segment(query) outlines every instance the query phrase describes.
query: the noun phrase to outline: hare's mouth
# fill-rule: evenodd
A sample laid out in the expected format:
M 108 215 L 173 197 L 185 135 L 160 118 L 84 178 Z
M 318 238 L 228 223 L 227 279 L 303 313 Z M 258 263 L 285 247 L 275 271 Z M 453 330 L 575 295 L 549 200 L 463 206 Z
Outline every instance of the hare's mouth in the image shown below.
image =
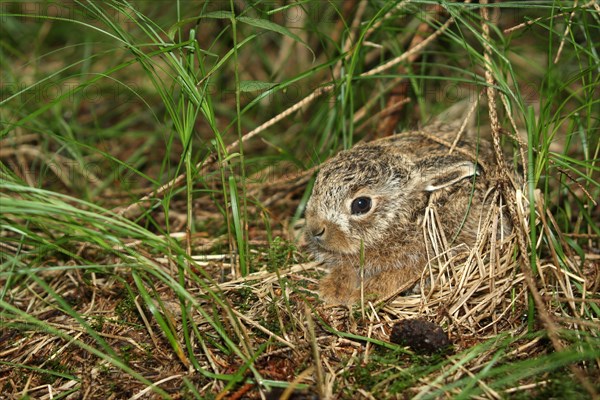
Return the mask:
M 315 251 L 322 254 L 324 256 L 328 256 L 345 255 L 343 256 L 353 255 L 357 253 L 351 246 L 344 246 L 337 244 L 333 244 L 326 241 L 321 240 L 317 239 L 313 239 L 312 242 Z

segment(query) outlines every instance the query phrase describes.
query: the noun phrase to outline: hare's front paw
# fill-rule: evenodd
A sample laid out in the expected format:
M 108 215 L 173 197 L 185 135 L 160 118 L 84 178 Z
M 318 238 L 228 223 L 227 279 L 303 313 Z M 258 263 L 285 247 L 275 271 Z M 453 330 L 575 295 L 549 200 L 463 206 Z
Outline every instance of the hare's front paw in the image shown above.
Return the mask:
M 341 266 L 342 267 L 334 267 L 329 274 L 320 280 L 319 289 L 319 297 L 327 304 L 332 304 L 351 305 L 357 300 L 356 296 L 357 278 L 356 273 L 353 268 Z
M 364 292 L 366 293 L 375 295 L 375 299 L 381 299 L 400 292 L 406 291 L 415 286 L 419 279 L 419 274 L 415 269 L 407 268 L 401 269 L 393 269 L 385 270 L 374 276 L 364 282 Z
M 383 271 L 378 274 L 364 280 L 363 285 L 363 302 L 369 301 L 374 302 L 400 292 L 407 291 L 417 283 L 419 276 L 413 269 L 392 269 Z M 347 304 L 355 303 L 361 299 L 361 285 L 358 279 L 357 287 L 353 288 L 347 296 Z

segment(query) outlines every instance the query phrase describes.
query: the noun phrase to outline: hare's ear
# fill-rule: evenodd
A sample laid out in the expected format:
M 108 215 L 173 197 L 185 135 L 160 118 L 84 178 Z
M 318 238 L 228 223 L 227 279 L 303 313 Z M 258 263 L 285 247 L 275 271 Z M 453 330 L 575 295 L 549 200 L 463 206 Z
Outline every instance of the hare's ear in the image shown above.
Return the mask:
M 438 164 L 437 167 L 432 169 L 428 168 L 423 173 L 424 190 L 431 192 L 448 187 L 464 179 L 473 177 L 480 174 L 479 167 L 476 163 L 469 161 L 463 160 L 459 162 Z

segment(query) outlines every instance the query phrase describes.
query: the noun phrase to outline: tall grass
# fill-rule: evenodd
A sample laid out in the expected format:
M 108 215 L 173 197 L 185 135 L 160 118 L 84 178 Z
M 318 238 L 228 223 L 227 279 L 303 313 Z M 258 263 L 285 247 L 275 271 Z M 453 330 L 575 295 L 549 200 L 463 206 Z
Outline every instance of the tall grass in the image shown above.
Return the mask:
M 298 3 L 232 2 L 141 2 L 8 3 L 0 5 L 0 61 L 2 80 L 0 103 L 0 283 L 0 367 L 5 377 L 0 392 L 35 396 L 46 381 L 63 397 L 75 392 L 91 394 L 90 375 L 106 385 L 97 396 L 135 397 L 152 391 L 159 399 L 182 393 L 196 399 L 242 392 L 247 384 L 256 385 L 256 391 L 307 386 L 290 381 L 308 370 L 319 339 L 314 327 L 305 334 L 304 302 L 318 315 L 315 296 L 287 270 L 304 258 L 280 240 L 290 220 L 299 218 L 310 191 L 309 170 L 340 149 L 379 135 L 391 95 L 405 81 L 407 102 L 394 117 L 394 131 L 426 124 L 451 106 L 479 104 L 474 119 L 482 137 L 490 131 L 486 96 L 484 46 L 491 48 L 491 70 L 497 92 L 504 150 L 528 188 L 527 254 L 536 278 L 545 284 L 555 278 L 537 268 L 549 264 L 557 277 L 575 276 L 561 293 L 541 290 L 549 306 L 564 310 L 559 334 L 564 350 L 536 347 L 538 356 L 526 360 L 518 350 L 521 331 L 513 338 L 500 334 L 439 362 L 418 360 L 412 379 L 386 362 L 372 363 L 374 381 L 363 383 L 375 398 L 390 398 L 417 385 L 419 397 L 509 395 L 514 389 L 559 373 L 575 363 L 593 378 L 598 376 L 598 273 L 600 173 L 599 165 L 600 59 L 594 40 L 600 33 L 598 5 L 571 1 L 527 1 L 480 4 L 418 1 L 340 2 L 307 1 Z M 361 388 L 349 361 L 329 358 L 330 386 L 349 399 Z M 370 345 L 399 362 L 406 353 L 400 348 L 360 334 L 348 334 L 319 318 L 318 333 Z M 289 376 L 278 375 L 262 363 L 278 351 L 290 351 L 297 357 Z M 426 37 L 440 33 L 412 59 L 388 67 L 386 63 L 404 56 L 418 26 Z M 542 342 L 547 332 L 538 322 L 538 307 L 530 297 L 526 317 L 532 341 Z M 281 292 L 271 293 L 252 282 L 274 268 Z M 481 18 L 480 9 L 487 6 L 493 17 L 490 23 Z M 452 374 L 465 368 L 470 371 L 453 382 Z M 490 38 L 482 34 L 483 23 L 491 27 Z M 91 374 L 75 356 L 87 359 Z M 327 387 L 321 372 L 315 385 Z M 61 340 L 46 350 L 36 344 L 52 343 Z M 300 294 L 290 301 L 290 286 Z M 294 339 L 310 338 L 312 347 Z

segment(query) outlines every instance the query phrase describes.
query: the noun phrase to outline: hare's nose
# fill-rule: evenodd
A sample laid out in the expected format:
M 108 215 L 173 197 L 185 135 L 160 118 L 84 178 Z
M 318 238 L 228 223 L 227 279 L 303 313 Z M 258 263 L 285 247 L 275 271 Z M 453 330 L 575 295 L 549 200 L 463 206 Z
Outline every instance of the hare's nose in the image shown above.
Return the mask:
M 318 239 L 323 237 L 323 236 L 325 232 L 325 227 L 323 226 L 315 226 L 311 228 L 311 233 L 313 237 Z

